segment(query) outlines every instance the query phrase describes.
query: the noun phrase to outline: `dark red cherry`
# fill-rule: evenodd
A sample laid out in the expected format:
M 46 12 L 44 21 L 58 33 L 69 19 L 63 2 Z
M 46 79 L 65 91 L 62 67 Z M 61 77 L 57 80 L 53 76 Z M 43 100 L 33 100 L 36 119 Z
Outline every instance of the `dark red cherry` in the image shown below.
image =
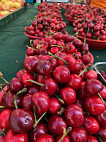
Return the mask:
M 70 137 L 69 136 L 65 136 L 63 139 L 63 140 L 60 141 L 62 142 L 71 142 Z M 62 135 L 61 135 L 56 138 L 56 142 L 60 142 L 59 141 L 62 137 Z
M 106 140 L 106 128 L 105 127 L 101 127 L 98 133 L 98 135 L 102 138 L 103 142 L 105 142 Z
M 91 62 L 91 59 L 89 55 L 85 54 L 86 55 L 82 55 L 82 60 L 86 66 L 88 64 Z
M 99 92 L 100 91 L 103 89 L 103 85 L 102 84 L 99 80 L 95 79 L 88 79 L 85 83 L 85 90 L 88 95 L 91 96 L 97 95 Z
M 23 98 L 22 100 L 22 104 L 23 108 L 32 109 L 32 95 L 30 94 L 26 94 Z
M 50 103 L 50 99 L 47 93 L 43 92 L 39 91 L 41 92 L 38 92 L 34 93 L 32 97 L 32 101 L 33 105 L 37 106 L 36 107 L 36 112 L 40 115 L 49 110 Z
M 69 134 L 72 142 L 86 142 L 87 140 L 87 134 L 84 128 L 80 127 L 78 128 L 73 128 L 71 132 Z
M 26 133 L 19 134 L 15 134 L 13 131 L 13 130 L 10 129 L 7 133 L 5 138 L 5 142 L 28 142 L 28 137 Z
M 99 130 L 99 126 L 100 128 L 99 124 L 95 118 L 91 116 L 86 116 L 85 118 L 84 127 L 86 130 L 88 134 L 96 134 Z
M 61 106 L 61 105 L 60 101 L 56 98 L 52 97 L 54 98 L 50 98 L 50 105 L 49 112 L 53 114 L 57 113 L 57 112 Z
M 50 132 L 54 135 L 62 135 L 63 133 L 63 129 L 64 131 L 63 127 L 64 128 L 67 129 L 67 125 L 64 119 L 60 116 L 56 115 L 52 115 L 49 120 L 48 123 L 48 128 Z
M 28 88 L 28 93 L 32 95 L 37 92 L 40 91 L 40 86 L 36 85 L 33 85 Z
M 56 67 L 53 72 L 53 76 L 56 81 L 60 83 L 67 83 L 70 77 L 70 72 L 68 68 L 64 66 L 61 65 L 61 66 Z
M 69 87 L 64 87 L 66 88 L 62 88 L 60 91 L 60 94 L 62 98 L 65 102 L 67 105 L 74 103 L 76 99 L 76 93 L 73 89 Z
M 24 64 L 23 64 L 26 71 L 30 73 L 32 73 L 36 72 L 36 67 L 38 62 L 38 58 L 35 56 L 31 56 L 27 57 L 24 61 Z
M 75 74 L 71 74 L 70 76 L 69 83 L 68 81 L 67 86 L 74 89 L 74 90 L 78 90 L 80 88 L 82 81 L 81 77 Z
M 82 108 L 81 108 L 77 105 L 76 104 L 72 104 L 72 105 L 67 106 L 65 110 L 65 117 L 67 122 L 69 126 L 74 127 L 81 127 L 79 126 L 83 125 L 84 121 L 84 117 L 83 113 Z
M 9 85 L 10 89 L 12 92 L 16 92 L 20 91 L 23 87 L 23 85 L 21 81 L 17 78 L 16 77 L 12 79 L 11 78 Z
M 42 75 L 47 75 L 51 73 L 52 69 L 51 63 L 49 61 L 43 60 L 39 60 L 39 61 L 36 68 L 38 73 Z
M 87 141 L 88 142 L 100 142 L 96 139 L 97 138 L 91 135 L 89 135 Z
M 35 50 L 30 47 L 29 47 L 26 52 L 27 56 L 34 56 L 35 54 Z
M 26 74 L 25 72 L 22 76 L 22 81 L 24 85 L 28 86 L 32 86 L 33 84 L 33 83 L 26 80 L 34 80 L 34 76 L 31 74 L 26 72 Z
M 9 92 L 5 95 L 3 99 L 4 99 L 4 104 L 6 108 L 11 109 L 15 109 L 15 105 L 14 102 L 15 96 L 12 92 L 8 91 Z M 16 100 L 18 108 L 19 107 L 20 109 L 21 105 L 22 97 L 21 95 L 18 95 Z
M 21 82 L 22 75 L 27 71 L 24 69 L 20 70 L 19 70 L 16 75 L 16 76 Z
M 106 127 L 106 108 L 102 113 L 96 116 L 96 118 L 100 124 L 101 126 Z
M 103 89 L 98 93 L 100 94 L 102 98 L 106 99 L 106 86 L 103 86 Z
M 35 141 L 38 142 L 54 142 L 54 138 L 50 135 L 46 134 L 42 135 Z
M 9 117 L 11 113 L 11 110 L 9 109 L 4 110 L 2 113 L 1 111 L 0 118 L 0 128 L 5 129 L 9 129 Z
M 47 126 L 45 124 L 41 123 L 39 123 L 36 128 L 32 130 L 30 135 L 31 139 L 31 142 L 35 142 L 37 139 L 38 138 L 42 135 L 47 134 L 48 130 L 47 131 Z
M 98 115 L 102 113 L 103 113 L 103 112 L 105 109 L 105 104 L 99 97 L 93 96 L 95 97 L 90 97 L 86 99 L 84 103 L 85 105 L 86 110 L 93 115 Z
M 86 75 L 85 78 L 88 79 L 97 79 L 98 76 L 97 75 L 96 71 L 93 70 L 89 70 Z
M 10 126 L 10 127 L 14 132 L 19 133 L 23 133 L 27 132 L 32 129 L 32 128 L 34 124 L 34 116 L 32 112 L 30 110 L 26 109 L 15 109 L 17 110 L 13 110 L 10 116 L 9 122 Z

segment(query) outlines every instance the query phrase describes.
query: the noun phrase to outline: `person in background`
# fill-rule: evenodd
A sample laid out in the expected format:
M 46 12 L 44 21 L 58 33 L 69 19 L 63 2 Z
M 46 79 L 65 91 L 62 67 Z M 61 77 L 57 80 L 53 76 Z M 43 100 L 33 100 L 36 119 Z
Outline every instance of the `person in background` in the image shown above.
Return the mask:
M 90 6 L 98 7 L 105 11 L 106 11 L 106 0 L 86 0 L 90 2 L 87 3 L 90 3 Z

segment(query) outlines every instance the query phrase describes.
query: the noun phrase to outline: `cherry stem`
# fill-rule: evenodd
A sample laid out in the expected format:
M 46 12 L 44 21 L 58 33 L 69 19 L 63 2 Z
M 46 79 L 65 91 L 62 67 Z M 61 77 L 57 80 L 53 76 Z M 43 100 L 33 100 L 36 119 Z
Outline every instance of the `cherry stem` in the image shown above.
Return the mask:
M 106 106 L 106 103 L 100 94 L 99 92 L 98 94 L 100 98 L 105 104 Z
M 23 88 L 23 89 L 17 92 L 16 95 L 18 95 L 27 91 L 27 88 Z
M 3 77 L 0 78 L 7 84 L 9 84 L 9 82 Z
M 66 135 L 67 137 L 67 135 L 72 129 L 72 127 L 69 127 L 67 130 L 66 132 L 66 130 L 63 126 L 63 134 L 62 138 L 57 142 L 61 142 L 64 138 Z
M 78 75 L 81 76 L 86 70 L 87 72 L 87 68 L 86 68 Z
M 54 55 L 50 52 L 47 53 L 55 58 L 57 58 L 64 62 L 64 63 L 68 65 L 68 62 L 63 59 L 62 58 L 57 56 L 56 54 Z
M 36 106 L 34 106 L 34 112 L 35 124 L 37 123 L 36 112 L 35 114 L 36 109 Z
M 15 108 L 18 109 L 17 101 L 17 97 L 18 96 L 14 95 L 14 100 Z
M 56 95 L 55 95 L 58 100 L 63 104 L 65 103 L 63 99 L 60 98 Z
M 5 106 L 0 106 L 0 110 L 1 109 L 5 108 Z
M 37 50 L 33 48 L 28 46 L 27 44 L 26 47 L 36 51 Z
M 63 46 L 53 45 L 50 46 L 53 47 L 57 47 L 62 48 L 62 52 L 63 50 Z
M 86 43 L 86 36 L 84 39 L 84 46 Z
M 99 38 L 103 35 L 101 33 L 100 36 L 96 39 L 101 39 Z
M 30 82 L 31 82 L 40 86 L 44 86 L 44 84 L 37 82 L 33 80 L 26 80 Z

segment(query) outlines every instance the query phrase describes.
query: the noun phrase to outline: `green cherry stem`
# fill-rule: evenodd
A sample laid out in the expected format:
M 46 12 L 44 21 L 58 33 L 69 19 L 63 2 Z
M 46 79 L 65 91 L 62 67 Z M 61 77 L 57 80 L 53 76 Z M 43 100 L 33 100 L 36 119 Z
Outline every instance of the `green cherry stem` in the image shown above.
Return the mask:
M 37 82 L 33 80 L 26 80 L 30 82 L 31 82 L 40 86 L 44 86 L 44 84 Z
M 5 106 L 0 106 L 0 110 L 1 109 L 5 108 Z
M 87 72 L 87 68 L 86 68 L 78 75 L 81 76 L 86 70 Z
M 100 98 L 105 104 L 106 106 L 106 103 L 100 94 L 99 92 L 98 95 Z
M 17 100 L 17 95 L 14 95 L 14 104 L 16 109 L 18 109 Z

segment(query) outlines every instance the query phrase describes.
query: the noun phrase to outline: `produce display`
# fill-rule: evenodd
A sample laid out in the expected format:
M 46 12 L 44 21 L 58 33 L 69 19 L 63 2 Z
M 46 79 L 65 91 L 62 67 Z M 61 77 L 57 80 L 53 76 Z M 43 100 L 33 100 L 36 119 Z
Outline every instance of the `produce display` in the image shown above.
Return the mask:
M 44 2 L 38 6 L 38 14 L 33 22 L 30 26 L 25 27 L 25 33 L 30 39 L 30 46 L 27 45 L 27 50 L 25 55 L 25 59 L 23 65 L 24 68 L 18 71 L 15 77 L 8 82 L 0 71 L 0 80 L 3 80 L 4 84 L 0 84 L 2 90 L 0 93 L 0 107 L 2 110 L 0 113 L 0 142 L 105 142 L 106 140 L 106 87 L 98 77 L 98 74 L 93 69 L 92 65 L 94 61 L 93 55 L 89 51 L 89 47 L 85 40 L 84 43 L 75 36 L 71 36 L 65 31 L 66 23 L 63 22 L 61 11 L 61 6 L 56 3 L 50 4 Z
M 8 15 L 10 12 L 20 8 L 24 5 L 23 0 L 0 0 L 0 18 L 2 18 L 4 16 Z

